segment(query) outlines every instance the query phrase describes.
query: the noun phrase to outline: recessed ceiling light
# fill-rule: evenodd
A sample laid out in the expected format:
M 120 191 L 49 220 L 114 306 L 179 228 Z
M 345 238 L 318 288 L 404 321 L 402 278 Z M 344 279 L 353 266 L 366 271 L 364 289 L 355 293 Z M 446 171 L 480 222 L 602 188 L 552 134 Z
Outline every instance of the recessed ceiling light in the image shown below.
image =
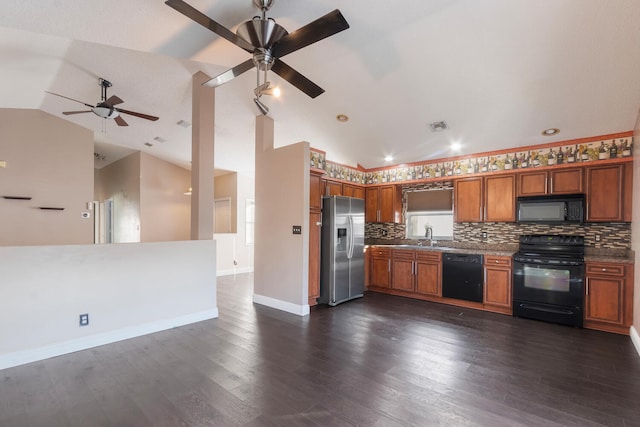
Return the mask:
M 561 131 L 559 129 L 555 128 L 549 128 L 542 131 L 542 133 L 543 136 L 552 136 L 557 134 Z
M 166 139 L 163 138 L 158 136 L 154 138 L 154 140 L 160 143 L 162 143 L 166 142 Z
M 384 161 L 387 162 L 389 162 L 393 160 L 393 156 L 389 155 L 388 155 L 384 157 Z
M 148 142 L 145 142 L 144 145 L 148 147 L 152 147 L 154 145 Z
M 347 115 L 343 114 L 338 114 L 336 117 L 336 119 L 340 122 L 346 122 L 350 119 L 349 118 Z
M 448 129 L 448 125 L 447 125 L 446 121 L 442 120 L 444 121 L 433 122 L 429 124 L 429 126 L 432 132 L 439 132 Z
M 189 128 L 191 125 L 192 124 L 184 120 L 179 120 L 181 121 L 177 122 L 178 125 L 185 128 Z
M 452 151 L 456 152 L 460 151 L 462 147 L 461 143 L 457 142 L 452 142 L 454 143 L 451 143 L 450 147 Z

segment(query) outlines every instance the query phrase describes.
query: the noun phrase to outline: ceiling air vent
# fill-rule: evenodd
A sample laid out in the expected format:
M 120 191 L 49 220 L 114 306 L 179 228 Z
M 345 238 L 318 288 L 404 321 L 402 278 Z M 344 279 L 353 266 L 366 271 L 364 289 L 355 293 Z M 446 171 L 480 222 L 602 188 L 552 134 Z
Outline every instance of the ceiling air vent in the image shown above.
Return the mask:
M 443 131 L 448 129 L 448 127 L 447 123 L 443 120 L 444 121 L 433 122 L 429 124 L 429 126 L 432 132 L 438 132 Z

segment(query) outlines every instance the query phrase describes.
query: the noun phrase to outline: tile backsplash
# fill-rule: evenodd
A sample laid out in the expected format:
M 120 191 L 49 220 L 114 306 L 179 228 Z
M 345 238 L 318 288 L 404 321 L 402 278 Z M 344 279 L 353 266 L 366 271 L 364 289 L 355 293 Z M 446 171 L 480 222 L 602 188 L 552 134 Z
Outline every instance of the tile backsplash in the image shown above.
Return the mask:
M 517 244 L 519 236 L 523 234 L 554 234 L 581 235 L 585 237 L 585 243 L 587 247 L 603 249 L 631 249 L 631 223 L 597 223 L 578 225 L 548 226 L 537 224 L 498 223 L 454 223 L 454 241 L 489 244 Z M 366 223 L 365 228 L 365 239 L 391 240 L 395 241 L 405 239 L 406 228 L 404 224 L 383 223 Z M 487 239 L 482 238 L 482 232 L 487 232 Z M 595 240 L 599 236 L 599 241 Z

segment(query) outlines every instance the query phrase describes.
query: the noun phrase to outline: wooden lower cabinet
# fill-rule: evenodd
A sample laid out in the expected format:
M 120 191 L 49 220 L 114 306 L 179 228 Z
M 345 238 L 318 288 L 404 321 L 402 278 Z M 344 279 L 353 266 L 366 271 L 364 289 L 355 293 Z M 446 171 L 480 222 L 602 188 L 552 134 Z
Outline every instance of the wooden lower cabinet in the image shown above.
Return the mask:
M 308 300 L 308 304 L 312 306 L 317 304 L 317 299 L 320 295 L 320 259 L 321 255 L 320 250 L 320 242 L 321 226 L 319 225 L 321 220 L 321 212 L 310 212 L 309 219 L 309 263 Z
M 431 252 L 417 251 L 415 265 L 415 293 L 436 297 L 442 297 L 442 252 Z
M 483 303 L 485 310 L 508 314 L 512 314 L 512 257 L 487 255 L 484 258 L 484 294 Z
M 415 251 L 411 250 L 394 250 L 392 258 L 392 270 L 391 268 L 392 275 L 391 288 L 396 290 L 413 292 L 414 288 L 414 263 Z
M 584 327 L 623 334 L 629 334 L 629 329 L 633 321 L 633 265 L 620 263 L 588 262 L 586 266 L 584 320 Z
M 390 249 L 384 248 L 377 248 L 369 248 L 369 266 L 370 270 L 368 275 L 370 288 L 390 288 L 391 282 L 391 253 Z

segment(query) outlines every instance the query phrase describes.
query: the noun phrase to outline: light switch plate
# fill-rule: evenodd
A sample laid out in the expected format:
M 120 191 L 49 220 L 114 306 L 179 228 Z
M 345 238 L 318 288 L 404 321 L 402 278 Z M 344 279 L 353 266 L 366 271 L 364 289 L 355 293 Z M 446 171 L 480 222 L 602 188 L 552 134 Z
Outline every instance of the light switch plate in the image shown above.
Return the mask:
M 292 230 L 293 234 L 301 234 L 302 230 L 302 227 L 298 225 L 294 225 L 293 227 L 292 225 Z

